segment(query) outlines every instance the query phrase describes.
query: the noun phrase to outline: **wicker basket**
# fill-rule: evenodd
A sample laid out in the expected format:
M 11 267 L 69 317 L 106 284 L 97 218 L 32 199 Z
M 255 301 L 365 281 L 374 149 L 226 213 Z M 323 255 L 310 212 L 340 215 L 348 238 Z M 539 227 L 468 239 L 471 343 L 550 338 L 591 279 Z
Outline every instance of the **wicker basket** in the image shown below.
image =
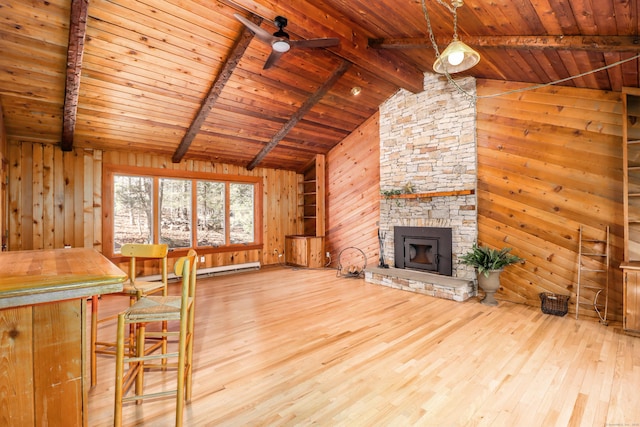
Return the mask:
M 568 310 L 568 306 L 569 296 L 556 294 L 547 292 L 544 292 L 539 294 L 541 301 L 541 309 L 543 313 L 548 314 L 559 316 L 563 316 L 567 314 Z

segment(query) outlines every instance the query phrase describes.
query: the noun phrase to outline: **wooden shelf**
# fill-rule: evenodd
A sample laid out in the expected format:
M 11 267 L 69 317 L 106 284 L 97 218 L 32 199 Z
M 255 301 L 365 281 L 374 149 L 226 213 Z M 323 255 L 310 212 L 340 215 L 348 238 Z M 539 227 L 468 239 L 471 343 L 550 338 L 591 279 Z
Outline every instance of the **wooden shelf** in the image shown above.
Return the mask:
M 298 194 L 298 205 L 301 209 L 302 229 L 297 230 L 306 236 L 324 236 L 325 232 L 325 159 L 324 155 L 318 154 L 305 170 L 301 181 L 299 181 Z
M 640 223 L 640 207 L 638 203 L 640 196 L 635 184 L 630 187 L 630 182 L 635 183 L 639 168 L 636 160 L 640 142 L 638 135 L 637 119 L 640 112 L 640 89 L 624 87 L 622 91 L 623 111 L 622 135 L 623 139 L 623 168 L 626 178 L 623 182 L 623 194 L 627 194 L 624 200 L 624 262 L 619 266 L 623 271 L 623 330 L 632 335 L 640 334 L 640 301 L 637 297 L 640 292 L 640 252 L 638 248 L 640 241 L 637 234 Z
M 475 190 L 456 190 L 454 191 L 445 191 L 437 192 L 421 193 L 401 194 L 385 196 L 385 198 L 394 199 L 417 199 L 421 198 L 442 197 L 452 196 L 469 195 L 475 194 Z

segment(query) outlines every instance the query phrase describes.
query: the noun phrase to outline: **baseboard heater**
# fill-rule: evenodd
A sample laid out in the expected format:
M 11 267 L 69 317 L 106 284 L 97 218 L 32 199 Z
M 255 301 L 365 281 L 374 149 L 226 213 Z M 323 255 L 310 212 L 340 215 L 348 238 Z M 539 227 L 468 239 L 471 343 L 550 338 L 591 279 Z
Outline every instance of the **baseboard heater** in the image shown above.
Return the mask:
M 250 262 L 246 263 L 237 264 L 203 268 L 197 270 L 197 277 L 207 276 L 206 277 L 225 274 L 230 274 L 243 271 L 256 270 L 260 269 L 261 265 L 260 262 Z M 141 277 L 137 277 L 137 280 L 146 281 L 157 281 L 161 280 L 161 275 L 153 275 Z M 177 278 L 174 273 L 168 273 L 168 280 L 173 280 Z

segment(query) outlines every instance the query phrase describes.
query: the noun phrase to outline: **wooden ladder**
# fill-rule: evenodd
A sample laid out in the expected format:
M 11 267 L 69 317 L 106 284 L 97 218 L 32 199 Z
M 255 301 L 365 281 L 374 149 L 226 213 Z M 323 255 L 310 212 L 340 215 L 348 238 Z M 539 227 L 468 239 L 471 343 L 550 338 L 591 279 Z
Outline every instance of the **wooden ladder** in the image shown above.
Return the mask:
M 606 227 L 604 239 L 597 239 L 585 238 L 584 233 L 584 228 L 581 224 L 579 231 L 579 245 L 578 278 L 576 302 L 576 319 L 578 319 L 580 306 L 592 306 L 603 325 L 607 325 L 609 278 L 609 269 L 610 265 L 609 258 L 609 226 Z M 586 290 L 593 292 L 593 302 L 581 302 L 581 291 Z M 600 298 L 604 298 L 604 302 L 599 302 Z

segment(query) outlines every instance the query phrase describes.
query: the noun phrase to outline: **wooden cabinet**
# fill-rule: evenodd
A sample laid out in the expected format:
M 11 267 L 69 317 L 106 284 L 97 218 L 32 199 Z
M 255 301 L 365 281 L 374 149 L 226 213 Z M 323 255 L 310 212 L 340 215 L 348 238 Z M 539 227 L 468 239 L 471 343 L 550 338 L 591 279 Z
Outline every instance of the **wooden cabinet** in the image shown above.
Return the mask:
M 122 291 L 122 284 L 128 276 L 94 249 L 68 249 L 1 252 L 0 257 L 0 373 L 0 426 L 62 426 L 77 427 L 86 426 L 88 421 L 87 401 L 89 381 L 86 377 L 86 300 L 89 296 Z
M 318 236 L 312 236 L 294 235 L 285 237 L 285 257 L 286 263 L 290 265 L 314 268 L 319 268 L 324 266 L 324 237 Z
M 87 425 L 86 403 L 86 388 L 89 384 L 84 382 L 83 367 L 85 362 L 81 322 L 85 321 L 85 302 L 78 299 L 73 300 L 0 309 L 0 335 L 7 337 L 0 345 L 0 352 L 3 362 L 2 382 L 8 392 L 0 394 L 0 402 L 7 411 L 0 415 L 0 425 L 13 426 L 37 426 L 54 425 L 78 427 Z
M 623 321 L 623 327 L 626 333 L 636 335 L 640 335 L 640 263 L 630 264 L 625 263 L 621 265 L 623 272 L 623 285 L 624 298 Z
M 325 155 L 316 155 L 315 159 L 304 171 L 303 178 L 299 186 L 299 206 L 302 210 L 303 234 L 307 236 L 325 236 Z
M 623 100 L 623 173 L 624 247 L 624 262 L 620 265 L 623 270 L 624 282 L 623 290 L 624 308 L 623 328 L 627 333 L 640 333 L 640 279 L 640 209 L 640 88 L 623 88 L 622 96 Z

